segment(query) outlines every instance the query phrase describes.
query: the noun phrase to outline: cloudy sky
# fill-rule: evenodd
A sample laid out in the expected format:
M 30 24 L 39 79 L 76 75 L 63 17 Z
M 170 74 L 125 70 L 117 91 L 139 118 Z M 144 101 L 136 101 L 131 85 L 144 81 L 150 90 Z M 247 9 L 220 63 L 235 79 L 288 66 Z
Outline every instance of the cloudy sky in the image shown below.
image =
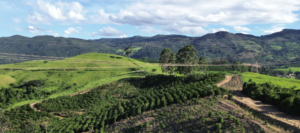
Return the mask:
M 199 36 L 220 31 L 227 31 L 233 33 L 238 33 L 251 34 L 257 36 L 269 34 L 280 31 L 285 28 L 290 29 L 300 29 L 300 0 L 205 0 L 73 0 L 8 0 L 0 0 L 0 37 L 6 37 L 14 35 L 21 35 L 29 37 L 40 35 L 48 35 L 79 38 L 85 39 L 116 38 L 131 37 L 136 35 L 145 36 L 153 36 L 159 34 L 178 34 L 190 36 Z

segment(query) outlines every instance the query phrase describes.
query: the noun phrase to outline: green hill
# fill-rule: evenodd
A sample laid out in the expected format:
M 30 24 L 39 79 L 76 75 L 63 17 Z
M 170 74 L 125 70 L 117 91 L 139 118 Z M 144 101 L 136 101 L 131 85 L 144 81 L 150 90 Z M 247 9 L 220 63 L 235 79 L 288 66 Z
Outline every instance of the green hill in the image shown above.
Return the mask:
M 158 35 L 151 37 L 136 36 L 127 38 L 105 38 L 94 40 L 87 40 L 72 38 L 68 38 L 48 36 L 38 36 L 31 38 L 21 36 L 3 37 L 0 38 L 0 63 L 11 63 L 20 61 L 20 59 L 25 60 L 30 60 L 37 59 L 42 60 L 46 57 L 33 57 L 17 55 L 5 55 L 1 53 L 9 53 L 33 55 L 63 57 L 69 57 L 91 52 L 102 53 L 107 53 L 123 55 L 123 50 L 130 45 L 134 50 L 132 57 L 135 58 L 139 58 L 146 57 L 150 60 L 158 60 L 161 51 L 165 48 L 169 48 L 176 53 L 179 49 L 188 44 L 195 46 L 199 53 L 199 58 L 202 54 L 209 60 L 216 58 L 221 58 L 229 60 L 231 62 L 237 60 L 249 63 L 253 63 L 251 54 L 256 57 L 263 51 L 259 63 L 270 63 L 283 64 L 297 63 L 300 49 L 300 30 L 283 29 L 283 31 L 264 36 L 255 36 L 238 33 L 234 34 L 222 31 L 220 32 L 208 34 L 198 37 L 190 37 L 179 35 Z
M 3 108 L 8 108 L 25 104 L 39 101 L 46 98 L 54 98 L 59 96 L 68 95 L 90 89 L 108 83 L 116 81 L 123 78 L 144 76 L 153 73 L 150 69 L 155 68 L 160 69 L 157 65 L 146 63 L 133 59 L 129 60 L 129 58 L 111 54 L 89 53 L 62 60 L 50 61 L 39 60 L 23 62 L 11 64 L 0 65 L 0 91 L 3 90 L 8 89 L 12 91 L 11 93 L 20 93 L 20 99 L 14 99 L 6 101 L 6 104 L 0 104 Z M 28 94 L 28 88 L 33 88 L 35 96 Z M 136 70 L 145 70 L 145 73 L 137 73 Z M 162 70 L 158 70 L 155 74 L 159 74 Z

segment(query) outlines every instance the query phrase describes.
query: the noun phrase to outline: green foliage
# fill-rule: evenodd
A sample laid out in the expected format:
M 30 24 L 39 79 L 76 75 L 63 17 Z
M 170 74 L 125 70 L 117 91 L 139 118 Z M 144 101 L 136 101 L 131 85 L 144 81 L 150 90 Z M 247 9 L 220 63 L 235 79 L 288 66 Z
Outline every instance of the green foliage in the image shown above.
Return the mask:
M 77 105 L 86 106 L 82 108 L 88 108 L 93 107 L 93 111 L 89 111 L 81 115 L 76 115 L 70 118 L 65 118 L 61 120 L 52 120 L 50 127 L 52 127 L 52 132 L 57 132 L 65 129 L 62 127 L 67 127 L 68 130 L 76 132 L 87 132 L 89 127 L 93 126 L 98 129 L 104 125 L 108 125 L 120 120 L 140 114 L 148 110 L 161 108 L 176 103 L 189 101 L 200 96 L 203 97 L 211 95 L 213 93 L 205 93 L 212 89 L 207 87 L 208 84 L 214 84 L 225 76 L 222 74 L 206 74 L 207 78 L 202 78 L 197 81 L 191 82 L 187 82 L 187 77 L 178 77 L 161 75 L 155 76 L 147 76 L 144 78 L 134 78 L 123 80 L 116 84 L 111 84 L 106 87 L 104 86 L 95 89 L 87 93 L 70 97 L 63 97 L 49 100 L 36 104 L 38 108 L 51 111 L 60 111 L 59 107 L 63 110 L 74 109 Z M 101 93 L 104 90 L 116 90 L 114 88 L 118 88 L 119 83 L 123 83 L 123 86 L 127 86 L 130 87 L 127 83 L 134 85 L 134 87 L 142 89 L 141 92 L 131 93 L 134 95 L 128 95 L 122 98 L 128 100 L 111 100 L 110 104 L 106 104 L 106 106 L 101 105 L 102 103 L 97 101 L 97 99 L 102 98 Z M 113 94 L 121 95 L 126 93 L 118 91 L 109 91 L 106 93 L 108 101 Z M 14 117 L 15 111 L 8 111 L 10 117 Z M 131 129 L 135 131 L 138 129 L 143 128 L 144 125 Z M 155 84 L 151 86 L 157 89 L 150 89 L 148 83 Z M 166 127 L 165 123 L 160 123 L 162 129 Z M 74 122 L 82 125 L 82 127 L 74 125 Z M 184 85 L 179 82 L 182 80 L 186 82 Z M 219 87 L 212 86 L 213 90 L 215 90 Z M 124 87 L 119 90 L 129 90 Z M 100 123 L 93 122 L 95 118 Z M 42 116 L 46 116 L 51 113 L 47 113 Z M 166 114 L 160 113 L 160 117 Z M 50 114 L 49 118 L 53 119 Z M 222 91 L 226 92 L 225 90 L 219 89 Z M 171 85 L 177 86 L 175 88 Z M 168 82 L 169 80 L 173 82 Z M 153 106 L 151 106 L 153 102 Z M 102 107 L 95 107 L 100 106 Z
M 208 115 L 209 117 L 213 117 L 214 113 L 213 115 L 213 112 L 210 111 Z
M 165 48 L 161 53 L 160 55 L 159 62 L 162 69 L 162 73 L 163 71 L 167 76 L 169 71 L 168 69 L 169 67 L 165 65 L 171 61 L 169 60 L 173 58 L 170 58 L 172 52 L 169 48 Z
M 200 65 L 199 68 L 200 72 L 203 73 L 207 71 L 207 66 L 204 66 L 208 64 L 204 56 L 201 56 L 199 59 L 198 65 L 199 64 Z
M 130 46 L 124 49 L 125 55 L 127 55 L 130 60 L 130 55 L 132 54 L 133 50 Z
M 198 66 L 194 66 L 197 65 L 199 61 L 198 60 L 198 56 L 197 58 L 198 53 L 197 49 L 192 45 L 188 45 L 180 49 L 176 55 L 176 63 L 182 64 L 187 66 L 178 66 L 176 70 L 179 74 L 189 75 L 194 73 L 198 70 Z
M 257 84 L 254 82 L 245 82 L 243 86 L 243 92 L 252 98 L 260 100 L 263 102 L 271 104 L 280 107 L 280 109 L 287 113 L 295 115 L 299 115 L 300 109 L 300 101 L 299 90 L 294 90 L 294 88 L 283 88 L 279 86 L 275 86 L 275 85 L 269 82 L 261 84 Z
M 250 80 L 251 78 L 253 82 L 259 83 L 263 83 L 270 82 L 275 85 L 280 85 L 278 86 L 289 88 L 295 86 L 297 87 L 294 89 L 300 89 L 300 84 L 298 79 L 281 78 L 277 77 L 270 76 L 256 73 L 246 72 L 244 73 L 242 73 L 242 77 L 241 77 L 244 82 Z
M 222 128 L 222 125 L 218 123 L 216 123 L 215 126 L 215 130 L 218 131 Z

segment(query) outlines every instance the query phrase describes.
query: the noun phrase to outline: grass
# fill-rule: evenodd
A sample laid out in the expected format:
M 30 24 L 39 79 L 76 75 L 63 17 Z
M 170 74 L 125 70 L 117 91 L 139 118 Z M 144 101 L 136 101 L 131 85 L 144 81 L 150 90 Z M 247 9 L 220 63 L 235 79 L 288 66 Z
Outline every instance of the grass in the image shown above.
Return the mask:
M 242 79 L 244 82 L 248 82 L 250 78 L 254 82 L 259 83 L 263 83 L 270 82 L 276 85 L 278 85 L 282 87 L 290 88 L 291 87 L 296 86 L 295 90 L 296 89 L 300 89 L 300 84 L 299 80 L 295 79 L 282 78 L 270 76 L 256 73 L 246 72 L 247 73 L 242 73 Z
M 15 82 L 16 80 L 10 76 L 8 75 L 1 75 L 0 73 L 0 80 L 1 78 L 0 83 L 0 89 L 3 87 L 8 87 L 9 85 L 10 84 Z
M 141 49 L 143 47 L 137 47 L 135 48 L 131 48 L 133 49 L 132 54 L 133 55 Z M 115 52 L 118 53 L 124 53 L 124 49 L 119 49 Z
M 28 81 L 37 80 L 44 80 L 45 84 L 39 88 L 42 90 L 50 92 L 55 90 L 58 91 L 47 98 L 54 98 L 88 90 L 95 87 L 112 82 L 116 81 L 123 78 L 136 77 L 142 77 L 151 74 L 162 74 L 160 67 L 156 64 L 147 63 L 125 57 L 117 55 L 110 54 L 96 53 L 88 53 L 62 60 L 50 61 L 39 60 L 23 62 L 19 63 L 11 64 L 0 65 L 0 87 L 9 87 L 9 83 L 15 83 L 16 86 L 22 85 Z M 38 100 L 30 100 L 24 101 L 11 105 L 8 109 L 27 104 L 40 101 L 46 99 L 42 99 Z M 137 70 L 144 70 L 146 73 L 140 73 L 134 72 Z M 152 69 L 156 69 L 156 71 L 152 73 Z M 66 87 L 70 87 L 70 89 L 65 90 Z
M 296 72 L 299 71 L 300 73 L 300 67 L 288 67 L 290 68 L 280 69 L 276 69 L 274 70 L 286 71 L 287 72 L 291 69 L 292 72 Z

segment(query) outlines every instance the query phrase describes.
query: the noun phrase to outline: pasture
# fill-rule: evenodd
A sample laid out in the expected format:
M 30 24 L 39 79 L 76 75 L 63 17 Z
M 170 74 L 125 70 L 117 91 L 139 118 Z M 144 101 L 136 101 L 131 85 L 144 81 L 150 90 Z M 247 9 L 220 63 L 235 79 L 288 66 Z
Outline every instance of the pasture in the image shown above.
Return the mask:
M 290 88 L 291 87 L 296 86 L 295 90 L 296 89 L 300 89 L 300 80 L 295 79 L 283 78 L 275 77 L 261 74 L 249 72 L 244 72 L 246 73 L 242 73 L 242 79 L 244 82 L 248 82 L 250 78 L 251 80 L 252 78 L 252 81 L 259 84 L 259 83 L 263 83 L 270 82 L 276 85 L 278 85 L 282 87 Z

